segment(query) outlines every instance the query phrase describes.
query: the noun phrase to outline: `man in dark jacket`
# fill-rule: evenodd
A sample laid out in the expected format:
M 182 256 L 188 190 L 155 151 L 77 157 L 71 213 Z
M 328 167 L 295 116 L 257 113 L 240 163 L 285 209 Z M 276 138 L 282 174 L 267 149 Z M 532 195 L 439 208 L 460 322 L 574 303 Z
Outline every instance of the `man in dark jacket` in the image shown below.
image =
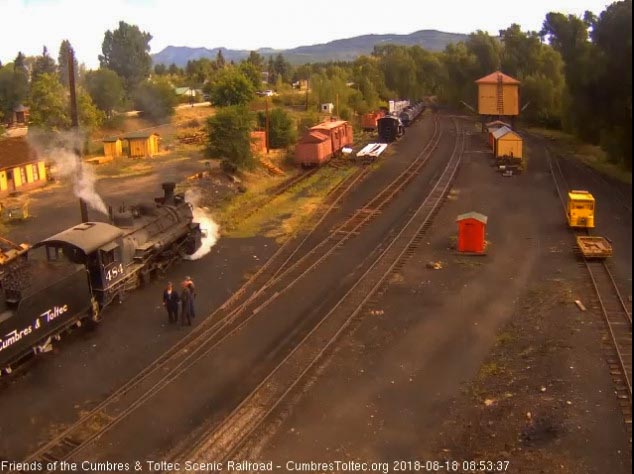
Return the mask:
M 181 326 L 187 325 L 191 326 L 191 316 L 192 300 L 193 296 L 188 284 L 187 281 L 182 281 L 182 291 L 180 296 L 181 304 Z
M 178 318 L 178 310 L 180 298 L 177 291 L 176 292 L 173 288 L 172 282 L 168 282 L 167 286 L 163 293 L 163 304 L 167 311 L 168 315 L 168 322 L 173 323 L 177 322 Z

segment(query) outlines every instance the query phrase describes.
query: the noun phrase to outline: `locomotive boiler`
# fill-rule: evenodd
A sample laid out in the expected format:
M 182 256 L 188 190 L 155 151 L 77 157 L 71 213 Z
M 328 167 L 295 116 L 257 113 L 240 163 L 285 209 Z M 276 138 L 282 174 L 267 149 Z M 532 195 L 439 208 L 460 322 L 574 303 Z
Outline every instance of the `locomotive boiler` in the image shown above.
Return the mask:
M 0 369 L 10 373 L 12 365 L 27 355 L 48 350 L 53 339 L 59 339 L 63 331 L 74 325 L 80 325 L 83 319 L 99 321 L 102 309 L 113 301 L 123 299 L 125 293 L 150 280 L 152 276 L 183 256 L 193 254 L 201 245 L 201 231 L 198 223 L 193 222 L 193 210 L 182 194 L 174 194 L 174 183 L 163 183 L 164 195 L 151 202 L 120 208 L 111 215 L 111 222 L 85 222 L 45 239 L 26 252 L 19 253 L 0 267 Z

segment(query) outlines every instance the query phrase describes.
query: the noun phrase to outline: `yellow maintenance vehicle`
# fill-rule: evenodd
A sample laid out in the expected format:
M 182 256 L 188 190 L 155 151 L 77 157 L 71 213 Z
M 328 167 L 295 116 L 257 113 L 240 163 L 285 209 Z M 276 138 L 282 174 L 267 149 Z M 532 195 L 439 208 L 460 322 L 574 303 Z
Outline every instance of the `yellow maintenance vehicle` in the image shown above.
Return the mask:
M 568 223 L 571 228 L 590 229 L 595 227 L 595 199 L 590 192 L 583 190 L 573 190 L 568 193 L 567 215 Z

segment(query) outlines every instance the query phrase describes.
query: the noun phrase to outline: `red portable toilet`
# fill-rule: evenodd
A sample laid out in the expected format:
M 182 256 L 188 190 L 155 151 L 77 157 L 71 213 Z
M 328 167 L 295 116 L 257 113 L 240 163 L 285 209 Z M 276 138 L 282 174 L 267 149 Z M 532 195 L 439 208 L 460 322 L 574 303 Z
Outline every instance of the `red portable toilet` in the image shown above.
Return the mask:
M 470 212 L 459 215 L 456 220 L 458 224 L 458 241 L 457 248 L 459 252 L 476 253 L 484 253 L 486 245 L 485 235 L 486 231 L 486 226 L 488 218 L 484 215 L 477 212 Z

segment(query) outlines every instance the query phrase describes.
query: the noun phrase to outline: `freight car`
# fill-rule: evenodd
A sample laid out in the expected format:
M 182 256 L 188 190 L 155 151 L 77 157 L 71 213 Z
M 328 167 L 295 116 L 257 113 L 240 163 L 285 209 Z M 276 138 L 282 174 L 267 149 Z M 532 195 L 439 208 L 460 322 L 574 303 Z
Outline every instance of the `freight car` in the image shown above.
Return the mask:
M 120 209 L 111 216 L 112 223 L 98 222 L 84 222 L 35 244 L 28 252 L 21 252 L 0 266 L 0 372 L 10 373 L 12 366 L 31 353 L 35 354 L 49 350 L 52 340 L 59 339 L 65 330 L 75 325 L 80 326 L 84 320 L 99 321 L 102 309 L 115 300 L 121 301 L 125 293 L 150 280 L 151 276 L 185 254 L 193 254 L 201 245 L 200 225 L 194 222 L 192 208 L 182 194 L 174 194 L 174 183 L 164 183 L 164 197 L 156 198 L 154 202 Z
M 378 133 L 379 141 L 385 143 L 390 143 L 396 140 L 401 137 L 404 133 L 404 129 L 403 125 L 401 121 L 398 117 L 392 115 L 388 115 L 378 120 Z
M 405 108 L 399 115 L 404 127 L 409 127 L 418 117 L 424 110 L 424 106 L 422 102 L 416 102 L 411 105 Z
M 367 113 L 362 116 L 361 121 L 361 126 L 364 131 L 373 131 L 377 130 L 378 120 L 384 116 L 385 116 L 385 112 L 382 110 L 380 111 Z
M 309 129 L 296 146 L 295 151 L 295 159 L 296 163 L 304 167 L 317 166 L 325 163 L 344 148 L 352 145 L 354 140 L 352 127 L 347 121 L 335 120 L 331 120 L 319 124 Z

